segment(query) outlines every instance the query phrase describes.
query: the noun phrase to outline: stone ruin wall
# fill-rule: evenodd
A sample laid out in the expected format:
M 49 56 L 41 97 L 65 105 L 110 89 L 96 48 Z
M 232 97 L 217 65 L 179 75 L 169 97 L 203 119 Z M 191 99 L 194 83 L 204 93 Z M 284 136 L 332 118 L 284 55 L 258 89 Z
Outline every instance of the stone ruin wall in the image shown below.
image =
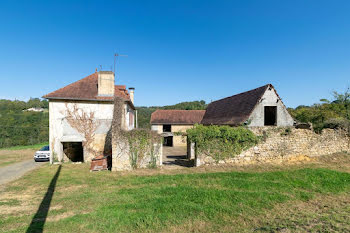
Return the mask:
M 339 152 L 350 152 L 350 139 L 346 132 L 342 130 L 324 129 L 322 134 L 317 134 L 311 130 L 305 129 L 297 129 L 290 127 L 291 133 L 286 133 L 286 128 L 264 127 L 255 127 L 250 129 L 257 135 L 260 136 L 267 135 L 257 145 L 244 151 L 240 154 L 228 159 L 216 162 L 209 156 L 196 156 L 201 161 L 196 161 L 198 165 L 220 163 L 218 164 L 231 163 L 240 164 L 269 163 L 280 163 L 286 161 L 291 161 L 310 160 L 312 157 L 331 154 Z
M 112 138 L 112 171 L 124 171 L 131 170 L 133 169 L 131 165 L 130 156 L 130 151 L 129 147 L 128 142 L 124 141 L 118 141 L 114 138 Z M 157 166 L 161 166 L 162 164 L 162 144 L 154 144 L 154 155 L 157 159 Z M 139 164 L 139 168 L 147 168 L 151 160 L 150 151 L 148 151 L 145 157 L 141 160 Z

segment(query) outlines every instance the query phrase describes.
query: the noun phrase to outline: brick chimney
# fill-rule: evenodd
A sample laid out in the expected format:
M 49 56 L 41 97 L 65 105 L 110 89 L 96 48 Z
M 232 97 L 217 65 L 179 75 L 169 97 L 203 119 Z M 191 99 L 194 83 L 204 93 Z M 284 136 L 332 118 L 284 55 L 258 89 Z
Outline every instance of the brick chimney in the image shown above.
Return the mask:
M 114 73 L 111 71 L 101 71 L 99 72 L 98 73 L 98 96 L 114 96 L 115 88 Z
M 129 89 L 130 99 L 133 104 L 134 104 L 134 92 L 135 88 L 134 87 L 130 87 Z

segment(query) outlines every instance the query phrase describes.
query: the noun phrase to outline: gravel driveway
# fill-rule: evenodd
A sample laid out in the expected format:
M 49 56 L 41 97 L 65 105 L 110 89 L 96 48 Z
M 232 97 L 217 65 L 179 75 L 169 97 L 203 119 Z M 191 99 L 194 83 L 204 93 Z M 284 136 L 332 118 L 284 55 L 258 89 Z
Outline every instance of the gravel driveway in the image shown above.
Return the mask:
M 0 168 L 0 184 L 1 186 L 20 177 L 29 171 L 44 164 L 43 162 L 35 162 L 32 158 L 31 160 L 27 160 L 10 165 L 3 167 Z

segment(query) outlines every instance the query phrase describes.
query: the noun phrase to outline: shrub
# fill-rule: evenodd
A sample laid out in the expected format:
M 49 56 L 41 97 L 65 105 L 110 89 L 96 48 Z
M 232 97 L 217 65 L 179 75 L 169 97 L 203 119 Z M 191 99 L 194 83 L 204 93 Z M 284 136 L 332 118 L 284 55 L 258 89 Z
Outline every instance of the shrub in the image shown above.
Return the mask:
M 258 139 L 256 135 L 248 129 L 243 127 L 217 126 L 211 126 L 195 125 L 195 127 L 191 129 L 187 130 L 187 135 L 190 142 L 196 143 L 196 147 L 197 153 L 206 155 L 211 156 L 214 160 L 218 161 L 226 158 L 230 158 L 241 153 L 243 149 L 244 150 L 249 148 L 257 143 Z
M 281 131 L 281 136 L 287 136 L 291 134 L 292 133 L 292 129 L 290 128 L 286 128 L 282 133 Z
M 114 111 L 112 125 L 112 134 L 114 139 L 117 143 L 120 150 L 125 151 L 129 151 L 129 156 L 130 166 L 134 169 L 140 168 L 145 163 L 143 162 L 148 161 L 148 168 L 157 168 L 157 160 L 156 156 L 159 152 L 158 146 L 153 146 L 156 144 L 160 145 L 162 139 L 157 133 L 149 129 L 139 129 L 127 130 L 123 129 L 122 124 L 123 126 L 122 120 L 125 113 L 124 110 L 124 100 L 118 96 L 114 101 Z
M 349 121 L 345 120 L 347 119 L 339 118 L 334 118 L 327 120 L 324 124 L 324 128 L 337 129 L 343 129 L 347 130 L 349 126 Z
M 340 129 L 344 130 L 349 131 L 350 123 L 349 121 L 343 118 L 332 118 L 327 120 L 323 123 L 315 124 L 314 123 L 313 128 L 316 133 L 321 133 L 323 129 Z
M 144 129 L 135 129 L 133 130 L 120 132 L 121 136 L 127 140 L 129 146 L 130 156 L 130 164 L 133 169 L 139 168 L 145 158 L 149 156 L 150 157 L 150 161 L 148 165 L 149 168 L 156 168 L 157 159 L 155 155 L 155 150 L 154 145 L 155 143 L 159 144 L 161 140 L 159 135 L 155 132 L 150 130 Z

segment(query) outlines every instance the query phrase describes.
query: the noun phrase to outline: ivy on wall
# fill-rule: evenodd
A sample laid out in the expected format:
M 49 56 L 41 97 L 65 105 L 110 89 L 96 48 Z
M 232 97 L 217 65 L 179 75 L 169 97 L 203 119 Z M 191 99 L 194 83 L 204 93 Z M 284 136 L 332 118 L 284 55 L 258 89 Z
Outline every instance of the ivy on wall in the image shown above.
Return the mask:
M 195 143 L 198 156 L 199 155 L 203 155 L 212 157 L 216 161 L 222 160 L 227 158 L 231 158 L 239 154 L 243 151 L 257 144 L 258 138 L 255 134 L 248 129 L 244 127 L 217 126 L 211 126 L 195 125 L 195 127 L 187 130 L 187 134 L 189 141 Z

